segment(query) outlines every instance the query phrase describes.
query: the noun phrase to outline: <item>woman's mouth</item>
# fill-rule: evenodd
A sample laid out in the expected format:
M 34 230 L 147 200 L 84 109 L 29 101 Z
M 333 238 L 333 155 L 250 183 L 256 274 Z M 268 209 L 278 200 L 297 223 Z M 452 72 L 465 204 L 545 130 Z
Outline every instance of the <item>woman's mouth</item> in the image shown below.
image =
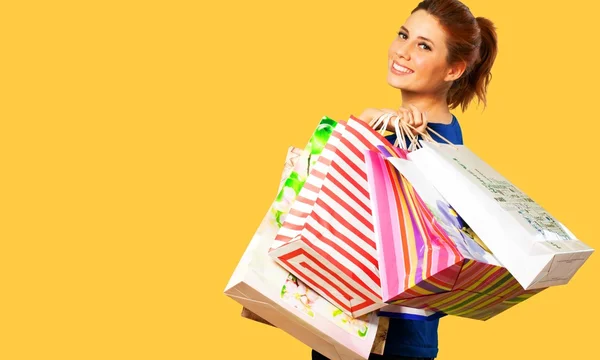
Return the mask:
M 414 71 L 413 70 L 398 64 L 394 61 L 391 68 L 391 72 L 398 75 L 406 75 L 414 73 Z

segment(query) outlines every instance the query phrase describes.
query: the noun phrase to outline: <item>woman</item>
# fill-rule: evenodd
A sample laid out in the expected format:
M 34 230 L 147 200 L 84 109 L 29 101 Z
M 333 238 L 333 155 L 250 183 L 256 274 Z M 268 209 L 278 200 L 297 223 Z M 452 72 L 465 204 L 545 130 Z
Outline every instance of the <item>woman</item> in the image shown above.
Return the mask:
M 428 126 L 454 144 L 463 144 L 461 129 L 457 119 L 450 111 L 460 105 L 464 112 L 475 96 L 486 105 L 486 90 L 491 78 L 491 69 L 497 53 L 497 39 L 495 29 L 491 21 L 481 17 L 475 18 L 467 7 L 458 0 L 425 0 L 418 4 L 399 31 L 398 35 L 389 48 L 387 81 L 391 86 L 400 90 L 402 97 L 402 106 L 398 111 L 387 109 L 367 109 L 358 117 L 366 123 L 386 113 L 396 113 L 415 128 L 414 133 L 423 132 Z M 424 321 L 391 319 L 383 357 L 372 353 L 370 359 L 434 359 L 438 353 L 438 321 Z M 312 359 L 327 359 L 313 350 Z M 431 132 L 433 139 L 442 143 L 441 138 Z M 396 136 L 392 135 L 388 139 L 394 142 Z

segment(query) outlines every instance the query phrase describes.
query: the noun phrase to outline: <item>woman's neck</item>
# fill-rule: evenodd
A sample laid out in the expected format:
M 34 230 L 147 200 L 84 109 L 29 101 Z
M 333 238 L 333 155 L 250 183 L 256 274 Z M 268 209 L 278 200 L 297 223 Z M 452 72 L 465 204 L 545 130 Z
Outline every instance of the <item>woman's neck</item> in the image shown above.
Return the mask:
M 427 119 L 429 123 L 451 124 L 453 117 L 449 110 L 445 94 L 443 96 L 435 94 L 428 94 L 408 92 L 403 90 L 402 93 L 402 106 L 409 109 L 408 105 L 411 104 L 417 107 L 422 113 L 427 111 Z

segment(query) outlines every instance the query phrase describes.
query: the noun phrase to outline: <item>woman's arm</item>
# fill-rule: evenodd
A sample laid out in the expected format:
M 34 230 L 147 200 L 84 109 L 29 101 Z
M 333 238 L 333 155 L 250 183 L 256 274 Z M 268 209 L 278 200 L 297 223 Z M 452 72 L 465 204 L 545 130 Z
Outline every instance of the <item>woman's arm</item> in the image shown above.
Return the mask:
M 358 118 L 366 123 L 370 123 L 372 120 L 376 119 L 385 114 L 391 113 L 398 116 L 398 111 L 390 109 L 382 108 L 384 109 L 370 108 L 366 108 L 361 114 Z M 395 131 L 394 122 L 389 122 L 386 130 L 394 132 Z

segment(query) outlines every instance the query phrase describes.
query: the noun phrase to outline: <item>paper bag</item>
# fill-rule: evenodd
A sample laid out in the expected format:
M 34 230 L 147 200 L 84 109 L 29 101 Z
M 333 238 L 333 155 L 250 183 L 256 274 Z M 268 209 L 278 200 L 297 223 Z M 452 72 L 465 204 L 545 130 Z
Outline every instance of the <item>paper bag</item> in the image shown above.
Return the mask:
M 288 178 L 280 193 L 287 191 L 288 195 L 279 196 L 265 217 L 235 270 L 225 290 L 226 294 L 266 321 L 288 333 L 312 348 L 331 359 L 342 359 L 346 360 L 367 359 L 372 351 L 381 350 L 382 335 L 386 329 L 381 329 L 378 337 L 379 319 L 375 313 L 368 314 L 359 319 L 349 317 L 309 288 L 301 281 L 273 261 L 267 254 L 279 228 L 279 222 L 284 221 L 287 209 L 294 203 L 294 193 L 299 186 L 297 182 L 302 182 L 303 171 L 309 169 L 313 155 L 310 151 L 320 151 L 309 143 L 308 153 Z M 335 127 L 336 123 L 329 119 L 323 119 L 320 125 L 321 132 L 327 132 Z
M 278 234 L 270 253 L 273 259 L 347 314 L 356 317 L 376 310 L 386 305 L 382 300 L 378 264 L 378 257 L 373 230 L 372 216 L 363 151 L 368 148 L 377 152 L 377 146 L 384 146 L 391 154 L 397 150 L 386 139 L 359 119 L 351 116 L 343 128 L 337 128 L 312 171 Z
M 457 146 L 422 142 L 423 148 L 408 155 L 410 159 L 479 236 L 494 255 L 510 272 L 526 290 L 566 284 L 590 256 L 594 250 L 578 239 L 567 228 L 527 195 L 463 145 Z

